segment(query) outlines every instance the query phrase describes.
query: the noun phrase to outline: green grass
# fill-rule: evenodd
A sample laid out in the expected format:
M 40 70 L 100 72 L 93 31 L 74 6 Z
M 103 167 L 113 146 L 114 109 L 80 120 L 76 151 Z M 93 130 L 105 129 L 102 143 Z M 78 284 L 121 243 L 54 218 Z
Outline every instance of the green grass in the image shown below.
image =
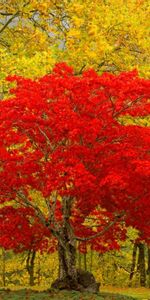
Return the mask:
M 105 287 L 101 289 L 103 291 L 101 292 L 117 293 L 123 295 L 130 296 L 136 299 L 141 300 L 150 300 L 150 289 L 146 288 L 122 288 L 118 289 L 120 288 L 110 287 Z
M 146 289 L 120 289 L 108 287 L 109 288 L 103 288 L 101 292 L 102 293 L 97 294 L 85 293 L 81 293 L 74 291 L 52 291 L 54 290 L 46 291 L 44 292 L 27 289 L 18 290 L 14 291 L 8 290 L 0 290 L 0 300 L 47 300 L 51 299 L 56 300 L 132 300 L 136 299 L 141 300 L 150 300 L 150 290 Z

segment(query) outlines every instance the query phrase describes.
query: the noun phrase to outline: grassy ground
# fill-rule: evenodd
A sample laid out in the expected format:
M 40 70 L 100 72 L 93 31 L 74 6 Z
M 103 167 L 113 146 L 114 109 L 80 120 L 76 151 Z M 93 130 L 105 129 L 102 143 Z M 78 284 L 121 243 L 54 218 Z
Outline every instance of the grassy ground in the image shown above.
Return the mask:
M 24 289 L 16 291 L 5 290 L 0 290 L 0 300 L 47 300 L 51 299 L 56 300 L 105 300 L 132 300 L 136 299 L 141 300 L 150 300 L 150 290 L 146 289 L 118 289 L 109 287 L 107 288 L 103 288 L 101 292 L 102 293 L 96 294 L 98 295 L 93 294 L 81 293 L 73 291 L 69 292 L 67 291 L 63 291 L 59 292 L 53 291 L 42 292 L 30 290 L 28 289 Z
M 102 292 L 106 292 L 117 293 L 122 295 L 131 296 L 135 298 L 135 299 L 146 300 L 150 300 L 150 289 L 144 288 L 122 288 L 118 289 L 120 288 L 110 287 L 105 287 L 101 289 Z

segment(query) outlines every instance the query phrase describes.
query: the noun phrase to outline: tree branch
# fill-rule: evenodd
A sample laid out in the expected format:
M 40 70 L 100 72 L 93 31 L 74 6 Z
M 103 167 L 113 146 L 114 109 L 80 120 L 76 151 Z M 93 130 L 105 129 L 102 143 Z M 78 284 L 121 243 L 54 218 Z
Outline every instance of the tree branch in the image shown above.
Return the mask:
M 44 226 L 48 227 L 50 231 L 53 235 L 55 237 L 56 237 L 64 249 L 66 249 L 66 247 L 65 243 L 64 243 L 62 238 L 60 232 L 53 227 L 50 227 L 50 224 L 48 223 L 47 222 L 44 215 L 39 207 L 27 199 L 27 197 L 21 192 L 17 192 L 18 197 L 22 199 L 24 204 L 24 205 L 28 207 L 29 206 L 33 208 L 37 216 L 40 220 Z
M 19 15 L 19 11 L 17 11 L 4 25 L 0 30 L 0 34 L 4 31 L 7 26 Z
M 32 202 L 28 200 L 26 196 L 21 192 L 19 192 L 21 191 L 17 192 L 18 197 L 22 199 L 25 206 L 29 206 L 33 208 L 36 214 L 39 218 L 44 226 L 47 226 L 46 220 L 44 215 L 39 207 Z
M 130 107 L 131 107 L 143 98 L 145 97 L 143 96 L 141 96 L 139 97 L 132 102 L 131 102 L 125 106 L 118 112 L 114 113 L 113 116 L 115 119 L 117 117 L 123 112 Z
M 125 212 L 120 213 L 122 214 L 116 216 L 114 220 L 107 225 L 102 231 L 97 233 L 94 235 L 93 236 L 84 238 L 76 237 L 76 240 L 83 241 L 88 241 L 92 239 L 94 239 L 101 236 L 106 232 L 115 224 L 118 222 L 118 218 L 119 219 L 124 216 L 125 216 Z
M 49 138 L 45 132 L 38 126 L 38 128 L 40 132 L 41 134 L 42 132 L 42 134 L 45 138 L 47 142 L 47 143 L 52 149 L 52 145 Z
M 49 215 L 48 222 L 49 226 L 52 222 L 55 228 L 56 226 L 55 217 L 55 213 L 56 205 L 57 197 L 53 195 L 52 198 L 52 202 L 53 200 L 52 204 L 50 204 L 50 200 L 49 199 L 45 199 L 46 204 L 48 209 Z

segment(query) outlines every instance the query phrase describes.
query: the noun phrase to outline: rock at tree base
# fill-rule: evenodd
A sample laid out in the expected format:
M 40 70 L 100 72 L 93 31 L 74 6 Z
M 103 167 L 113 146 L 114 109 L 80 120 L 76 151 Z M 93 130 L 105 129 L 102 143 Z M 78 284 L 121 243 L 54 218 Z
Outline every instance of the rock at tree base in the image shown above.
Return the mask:
M 83 292 L 83 291 L 95 293 L 99 292 L 100 283 L 97 283 L 92 273 L 90 273 L 90 272 L 78 269 L 77 272 L 77 276 L 78 282 L 77 286 L 75 286 L 71 279 L 72 278 L 66 277 L 59 279 L 59 278 L 54 281 L 51 286 L 53 288 L 61 290 L 65 289 L 68 290 L 77 290 Z

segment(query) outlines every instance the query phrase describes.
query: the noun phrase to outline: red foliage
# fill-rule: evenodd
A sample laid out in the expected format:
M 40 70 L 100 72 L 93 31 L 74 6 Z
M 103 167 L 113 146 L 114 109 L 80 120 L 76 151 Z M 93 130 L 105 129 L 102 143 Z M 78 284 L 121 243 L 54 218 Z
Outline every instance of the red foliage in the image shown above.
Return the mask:
M 7 77 L 9 81 L 17 81 L 17 87 L 11 91 L 15 94 L 11 99 L 0 102 L 0 191 L 0 202 L 10 201 L 17 198 L 21 206 L 12 213 L 13 208 L 7 207 L 1 209 L 0 214 L 4 216 L 2 228 L 5 232 L 11 232 L 11 236 L 15 237 L 7 247 L 17 247 L 26 241 L 26 247 L 30 247 L 31 236 L 27 233 L 31 232 L 28 215 L 30 215 L 29 208 L 21 208 L 25 203 L 18 193 L 22 193 L 32 205 L 33 201 L 29 196 L 30 190 L 39 190 L 52 207 L 51 195 L 53 191 L 57 191 L 57 195 L 73 199 L 70 223 L 74 229 L 75 234 L 81 237 L 94 235 L 95 231 L 83 222 L 90 216 L 95 216 L 98 221 L 96 232 L 101 231 L 116 215 L 123 214 L 121 220 L 126 221 L 127 225 L 132 225 L 143 232 L 143 236 L 149 240 L 150 234 L 150 208 L 148 203 L 150 196 L 149 182 L 150 176 L 150 128 L 137 126 L 124 126 L 119 123 L 118 118 L 125 115 L 138 116 L 147 116 L 150 112 L 150 81 L 138 77 L 137 71 L 129 72 L 124 72 L 118 75 L 114 75 L 106 73 L 100 76 L 93 70 L 86 71 L 80 76 L 75 76 L 72 69 L 63 63 L 55 66 L 53 73 L 34 81 L 17 76 Z M 124 229 L 120 228 L 119 221 L 102 237 L 95 239 L 95 250 L 100 249 L 103 240 L 109 244 L 108 248 L 117 247 L 116 238 L 124 238 Z M 63 220 L 62 203 L 58 196 L 53 219 L 51 223 L 51 232 L 53 235 L 54 221 L 61 227 Z M 38 241 L 42 233 L 45 237 L 47 232 L 43 225 L 37 225 L 37 220 L 32 229 Z M 1 237 L 0 244 L 7 244 L 5 233 L 5 238 Z M 37 242 L 39 248 L 43 246 Z
M 15 252 L 21 252 L 27 250 L 38 250 L 50 252 L 54 252 L 56 249 L 56 241 L 50 234 L 49 230 L 41 224 L 35 216 L 33 209 L 21 207 L 16 209 L 11 206 L 6 206 L 1 209 L 0 214 L 0 244 L 6 249 L 14 249 Z

